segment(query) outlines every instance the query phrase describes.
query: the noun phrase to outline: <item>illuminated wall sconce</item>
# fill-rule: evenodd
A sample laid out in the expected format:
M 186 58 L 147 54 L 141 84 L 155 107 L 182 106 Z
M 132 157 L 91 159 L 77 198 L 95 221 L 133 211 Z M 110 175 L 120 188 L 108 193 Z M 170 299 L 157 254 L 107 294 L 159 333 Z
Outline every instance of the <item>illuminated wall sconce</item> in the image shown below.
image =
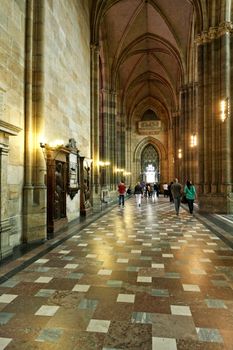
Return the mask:
M 229 116 L 229 98 L 227 98 L 225 99 L 220 101 L 220 117 L 222 122 L 224 122 Z
M 191 147 L 196 147 L 197 145 L 197 136 L 195 133 L 191 135 Z
M 123 172 L 125 173 L 122 175 L 127 176 L 131 175 L 131 172 Z
M 120 168 L 116 168 L 116 171 L 117 173 L 124 172 L 124 169 Z
M 110 166 L 108 165 L 112 164 L 108 161 L 103 162 L 105 161 L 99 161 L 98 164 L 100 167 Z
M 64 146 L 64 141 L 62 140 L 56 140 L 52 141 L 49 145 L 50 147 L 55 148 L 61 147 Z
M 182 149 L 178 149 L 178 158 L 181 159 L 182 157 Z
M 64 141 L 62 140 L 57 140 L 53 141 L 51 143 L 41 142 L 40 141 L 40 146 L 42 149 L 45 148 L 56 149 L 60 147 L 64 146 Z
M 50 143 L 47 143 L 43 141 L 42 141 L 38 144 L 40 144 L 41 151 L 42 150 L 45 161 L 47 160 L 47 155 L 49 151 L 52 151 L 56 153 L 53 155 L 53 159 L 55 159 L 62 148 L 63 146 L 64 148 L 64 141 L 62 140 L 56 140 Z

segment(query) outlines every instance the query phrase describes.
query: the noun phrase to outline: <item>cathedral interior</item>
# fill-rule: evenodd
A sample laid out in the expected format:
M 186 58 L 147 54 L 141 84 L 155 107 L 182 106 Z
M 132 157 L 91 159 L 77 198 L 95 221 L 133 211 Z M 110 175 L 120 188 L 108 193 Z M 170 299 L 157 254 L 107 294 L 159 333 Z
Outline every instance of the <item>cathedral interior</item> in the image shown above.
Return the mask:
M 0 276 L 0 349 L 137 350 L 233 350 L 233 126 L 232 120 L 233 64 L 233 0 L 0 0 Z M 182 203 L 178 217 L 173 204 L 164 193 L 164 184 L 169 184 L 177 178 L 183 190 L 187 180 L 191 180 L 196 190 L 193 216 L 188 211 L 187 204 Z M 158 185 L 159 196 L 143 196 L 141 206 L 137 207 L 133 190 L 136 183 Z M 125 208 L 118 207 L 118 185 L 121 180 L 132 189 L 132 195 L 125 195 Z

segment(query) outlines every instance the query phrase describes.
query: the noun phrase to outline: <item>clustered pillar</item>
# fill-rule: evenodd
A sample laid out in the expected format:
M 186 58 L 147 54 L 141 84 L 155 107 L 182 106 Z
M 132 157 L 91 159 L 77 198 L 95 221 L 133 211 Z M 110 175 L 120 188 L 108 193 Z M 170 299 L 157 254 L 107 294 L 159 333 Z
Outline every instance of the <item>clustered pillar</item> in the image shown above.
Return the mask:
M 46 238 L 46 191 L 45 180 L 46 166 L 44 157 L 40 147 L 40 143 L 44 130 L 44 55 L 45 5 L 44 0 L 28 0 L 26 4 L 26 50 L 25 54 L 26 60 L 25 83 L 25 176 L 23 206 L 24 216 L 23 241 L 27 242 Z
M 232 58 L 230 54 L 233 40 L 232 33 L 232 26 L 228 23 L 221 23 L 218 27 L 210 28 L 209 32 L 202 33 L 198 41 L 198 141 L 198 171 L 199 193 L 199 207 L 201 211 L 207 212 L 232 213 L 233 209 L 232 184 L 233 175 L 232 168 L 233 157 L 232 152 L 232 138 L 233 134 L 231 118 L 231 90 L 233 75 L 230 67 L 232 67 Z M 221 100 L 226 102 L 225 120 L 221 119 Z

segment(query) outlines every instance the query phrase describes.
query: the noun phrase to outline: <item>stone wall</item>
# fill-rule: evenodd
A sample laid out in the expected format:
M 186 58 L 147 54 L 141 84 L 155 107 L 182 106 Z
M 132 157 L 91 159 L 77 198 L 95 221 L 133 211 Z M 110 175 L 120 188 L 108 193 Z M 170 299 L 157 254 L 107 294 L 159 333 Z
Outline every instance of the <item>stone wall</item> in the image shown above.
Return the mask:
M 82 155 L 90 158 L 90 50 L 89 17 L 88 6 L 88 2 L 72 0 L 57 0 L 55 1 L 47 1 L 45 12 L 45 116 L 45 138 L 46 142 L 53 142 L 57 140 L 63 140 L 66 145 L 70 138 L 74 138 Z M 68 197 L 67 204 L 67 212 L 69 220 L 74 219 L 79 214 L 79 199 L 77 194 L 71 202 Z
M 1 0 L 0 9 L 0 90 L 3 100 L 3 107 L 0 113 L 0 119 L 3 121 L 24 129 L 24 93 L 25 43 L 25 0 Z M 24 173 L 23 162 L 24 164 L 24 134 L 23 130 L 16 136 L 10 136 L 9 141 L 8 167 L 7 186 L 8 200 L 7 207 L 9 219 L 11 226 L 11 235 L 10 240 L 12 246 L 19 242 L 20 238 L 22 222 L 22 193 Z
M 88 1 L 64 0 L 44 0 L 45 7 L 43 52 L 44 56 L 43 65 L 44 69 L 43 92 L 44 115 L 39 116 L 44 120 L 44 130 L 43 141 L 51 143 L 57 140 L 64 140 L 64 145 L 68 144 L 69 138 L 74 138 L 82 155 L 90 158 L 90 33 Z M 26 67 L 25 63 L 26 31 L 26 0 L 0 0 L 0 121 L 10 123 L 11 128 L 17 127 L 18 133 L 6 138 L 9 143 L 9 153 L 7 153 L 7 180 L 4 191 L 7 195 L 7 215 L 11 228 L 10 243 L 12 247 L 21 243 L 23 230 L 23 194 L 25 170 L 25 77 Z M 67 196 L 67 214 L 69 222 L 79 216 L 79 194 L 72 200 Z M 36 140 L 34 135 L 29 135 L 32 139 Z M 38 98 L 34 94 L 34 101 Z M 35 148 L 40 147 L 36 143 Z M 30 95 L 27 100 L 30 102 Z M 2 134 L 4 140 L 4 130 Z

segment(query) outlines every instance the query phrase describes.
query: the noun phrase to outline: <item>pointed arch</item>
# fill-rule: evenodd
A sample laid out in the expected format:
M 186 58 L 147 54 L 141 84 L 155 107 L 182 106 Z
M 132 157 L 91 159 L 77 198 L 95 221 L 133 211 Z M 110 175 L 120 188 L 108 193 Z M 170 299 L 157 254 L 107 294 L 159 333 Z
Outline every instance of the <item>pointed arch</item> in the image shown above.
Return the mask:
M 147 145 L 152 144 L 158 152 L 159 156 L 161 160 L 166 160 L 167 158 L 167 153 L 165 148 L 163 144 L 158 140 L 150 136 L 149 137 L 145 137 L 141 142 L 139 142 L 135 149 L 133 157 L 133 161 L 140 161 L 141 159 L 141 155 L 143 150 Z
M 142 153 L 144 149 L 147 145 L 153 145 L 159 156 L 160 172 L 160 181 L 163 182 L 165 178 L 167 181 L 168 175 L 168 169 L 167 164 L 168 156 L 167 151 L 164 146 L 159 140 L 149 136 L 150 137 L 146 137 L 140 142 L 139 142 L 135 149 L 133 156 L 133 161 L 135 164 L 135 168 L 136 174 L 140 174 L 141 172 L 141 159 Z

